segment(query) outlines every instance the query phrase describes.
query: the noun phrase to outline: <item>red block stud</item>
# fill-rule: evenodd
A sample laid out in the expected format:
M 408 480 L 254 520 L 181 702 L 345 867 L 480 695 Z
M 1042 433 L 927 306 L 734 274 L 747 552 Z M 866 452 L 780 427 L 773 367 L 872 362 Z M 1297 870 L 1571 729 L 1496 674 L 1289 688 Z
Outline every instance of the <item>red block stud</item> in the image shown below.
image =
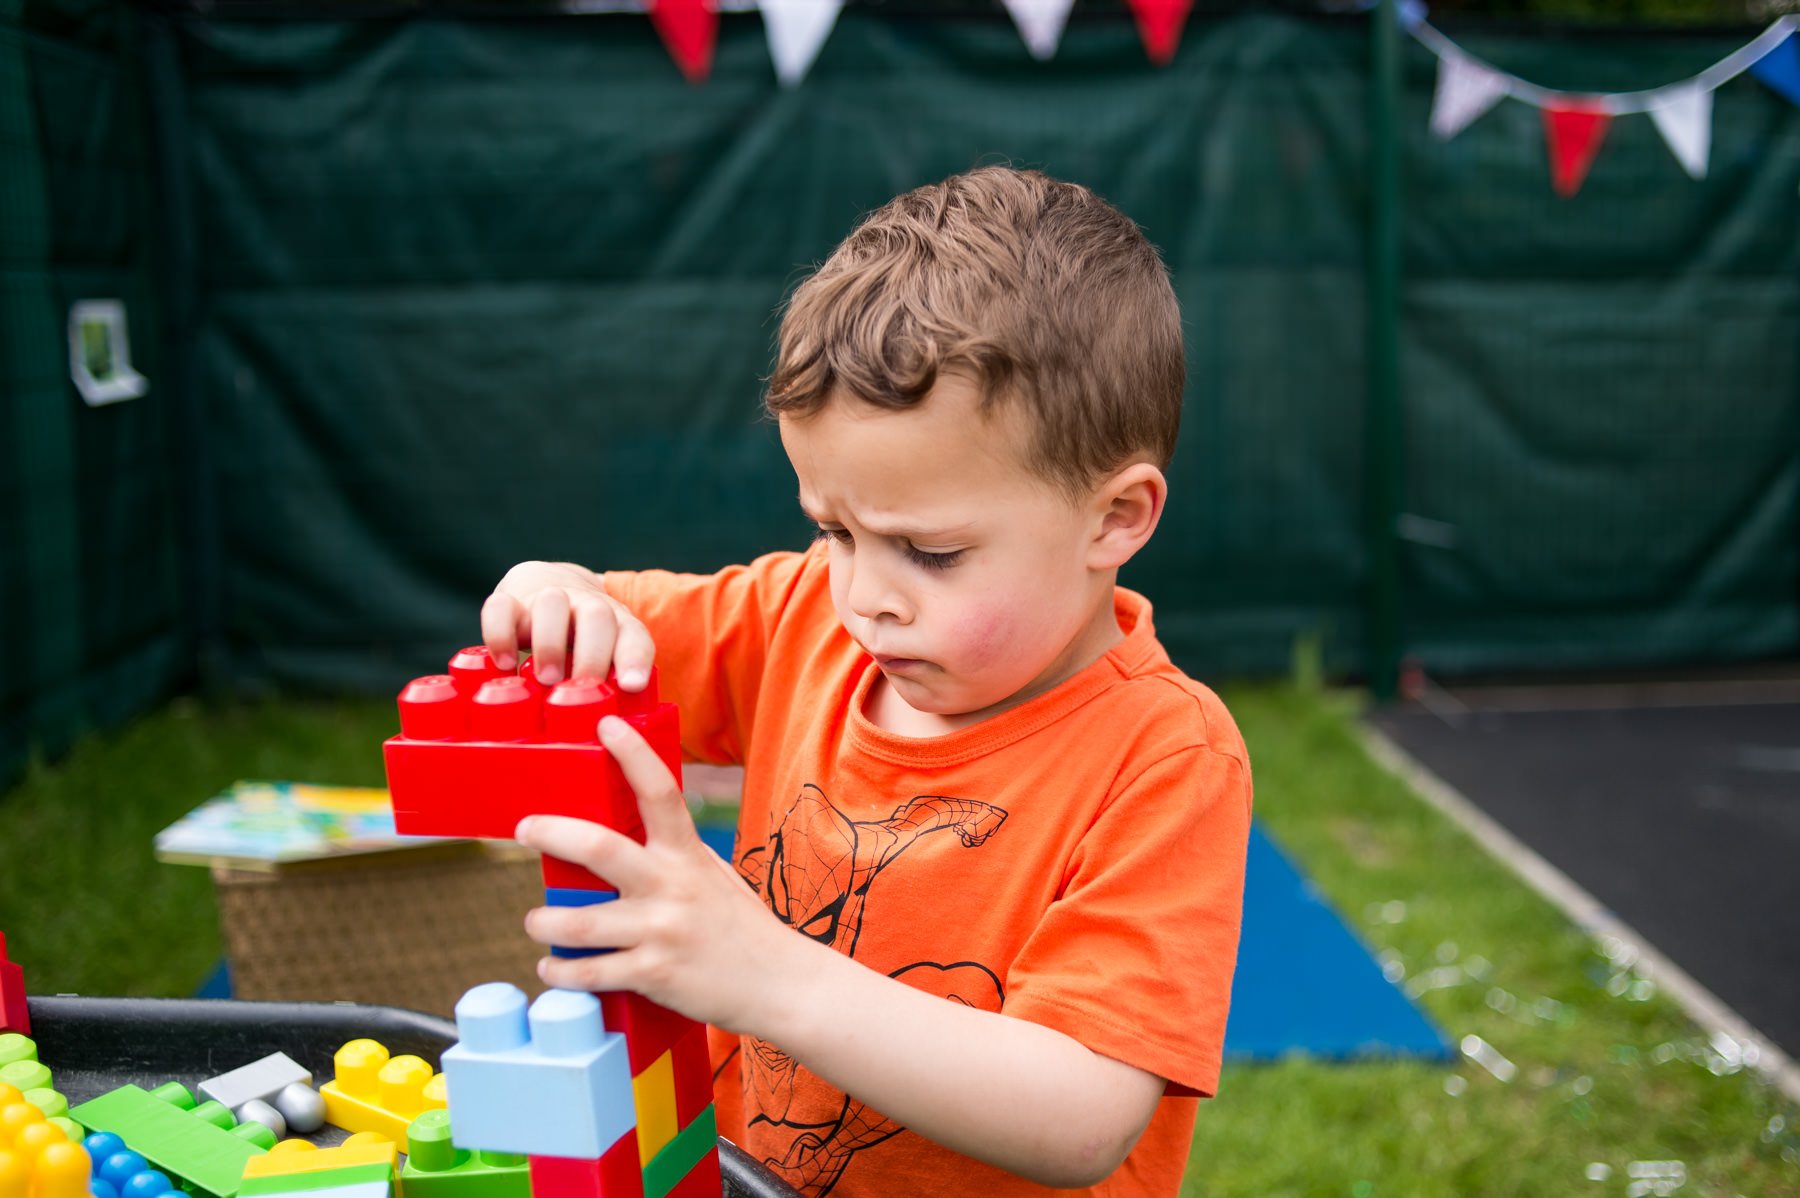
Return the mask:
M 466 735 L 467 725 L 466 711 L 453 678 L 448 675 L 435 675 L 418 678 L 409 683 L 399 696 L 398 705 L 402 735 L 412 740 L 435 741 L 456 740 Z
M 590 676 L 560 682 L 548 694 L 544 711 L 545 740 L 553 742 L 597 743 L 597 726 L 600 718 L 608 714 L 618 714 L 621 706 L 619 692 L 602 680 Z
M 461 650 L 455 654 L 449 663 L 447 672 L 454 679 L 458 689 L 464 695 L 471 696 L 489 679 L 506 676 L 509 672 L 500 669 L 494 662 L 485 646 L 474 646 Z
M 598 1160 L 537 1156 L 528 1158 L 532 1193 L 543 1198 L 643 1198 L 644 1192 L 635 1131 L 623 1136 Z
M 0 1032 L 13 1032 L 29 1036 L 31 1031 L 27 1006 L 22 966 L 7 960 L 5 934 L 0 931 Z
M 474 697 L 469 719 L 469 733 L 474 740 L 497 742 L 521 742 L 538 740 L 542 733 L 540 700 L 528 683 L 518 676 L 500 676 L 484 681 Z

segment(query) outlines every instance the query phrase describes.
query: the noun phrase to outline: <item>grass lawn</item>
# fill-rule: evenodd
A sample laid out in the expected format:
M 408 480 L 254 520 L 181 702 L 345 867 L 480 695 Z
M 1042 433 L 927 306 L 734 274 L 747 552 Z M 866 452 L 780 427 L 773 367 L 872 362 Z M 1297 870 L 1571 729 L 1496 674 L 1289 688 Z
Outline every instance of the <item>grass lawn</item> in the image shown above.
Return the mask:
M 1418 1001 L 1455 1040 L 1477 1035 L 1515 1068 L 1508 1082 L 1468 1059 L 1458 1069 L 1400 1063 L 1227 1065 L 1220 1098 L 1202 1106 L 1187 1187 L 1189 1195 L 1483 1195 L 1800 1195 L 1800 1112 L 1750 1073 L 1721 1058 L 1674 1006 L 1582 934 L 1421 800 L 1367 759 L 1355 739 L 1354 698 L 1292 687 L 1253 686 L 1226 692 L 1252 749 L 1259 818 L 1405 985 L 1426 986 Z M 182 699 L 118 732 L 90 738 L 57 765 L 37 768 L 0 799 L 0 923 L 34 993 L 190 994 L 220 955 L 215 905 L 205 870 L 154 862 L 151 836 L 212 793 L 241 778 L 289 778 L 336 784 L 380 785 L 380 741 L 394 729 L 390 699 L 346 702 L 259 702 L 213 707 Z M 1293 961 L 1293 985 L 1316 986 L 1303 959 Z

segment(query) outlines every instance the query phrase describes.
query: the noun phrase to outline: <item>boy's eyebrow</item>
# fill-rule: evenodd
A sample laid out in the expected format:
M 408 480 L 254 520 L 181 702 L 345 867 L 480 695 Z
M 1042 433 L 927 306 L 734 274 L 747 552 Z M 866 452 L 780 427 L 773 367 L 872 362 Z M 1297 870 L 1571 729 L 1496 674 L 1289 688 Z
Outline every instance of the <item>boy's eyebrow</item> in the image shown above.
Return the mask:
M 926 542 L 962 533 L 975 526 L 971 521 L 954 525 L 928 528 L 899 522 L 888 522 L 877 519 L 859 521 L 866 530 L 877 535 Z M 828 522 L 812 510 L 802 497 L 798 503 L 805 517 L 817 525 Z

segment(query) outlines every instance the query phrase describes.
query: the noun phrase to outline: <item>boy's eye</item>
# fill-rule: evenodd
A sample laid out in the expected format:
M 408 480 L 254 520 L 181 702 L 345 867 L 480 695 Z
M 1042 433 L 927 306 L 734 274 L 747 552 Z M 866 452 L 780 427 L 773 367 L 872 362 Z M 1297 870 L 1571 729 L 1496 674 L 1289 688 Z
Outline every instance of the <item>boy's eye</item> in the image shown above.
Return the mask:
M 848 530 L 843 528 L 830 528 L 818 525 L 814 530 L 814 541 L 821 541 L 830 540 L 841 544 L 848 545 L 852 543 L 852 537 Z
M 933 552 L 922 550 L 909 544 L 906 548 L 907 558 L 923 568 L 934 570 L 944 570 L 956 565 L 965 551 Z

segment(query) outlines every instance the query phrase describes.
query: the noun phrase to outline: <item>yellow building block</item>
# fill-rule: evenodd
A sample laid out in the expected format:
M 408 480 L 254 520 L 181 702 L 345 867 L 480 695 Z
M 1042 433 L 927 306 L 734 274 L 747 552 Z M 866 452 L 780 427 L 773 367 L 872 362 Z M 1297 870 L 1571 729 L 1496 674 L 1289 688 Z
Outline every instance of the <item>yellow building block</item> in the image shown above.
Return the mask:
M 672 1050 L 666 1052 L 633 1079 L 634 1102 L 637 1118 L 637 1132 L 640 1162 L 649 1162 L 674 1139 L 680 1129 L 677 1115 Z
M 394 1177 L 398 1177 L 398 1145 L 381 1133 L 357 1132 L 335 1147 L 321 1148 L 305 1140 L 292 1139 L 281 1142 L 268 1152 L 250 1159 L 246 1164 L 243 1176 L 247 1179 L 309 1173 L 372 1165 L 386 1165 Z
M 411 1121 L 426 1110 L 445 1107 L 443 1084 L 432 1085 L 435 1075 L 423 1058 L 407 1055 L 390 1058 L 387 1048 L 375 1040 L 363 1039 L 347 1042 L 334 1056 L 336 1078 L 320 1087 L 329 1123 L 353 1132 L 374 1131 L 397 1143 L 405 1143 L 406 1130 Z

